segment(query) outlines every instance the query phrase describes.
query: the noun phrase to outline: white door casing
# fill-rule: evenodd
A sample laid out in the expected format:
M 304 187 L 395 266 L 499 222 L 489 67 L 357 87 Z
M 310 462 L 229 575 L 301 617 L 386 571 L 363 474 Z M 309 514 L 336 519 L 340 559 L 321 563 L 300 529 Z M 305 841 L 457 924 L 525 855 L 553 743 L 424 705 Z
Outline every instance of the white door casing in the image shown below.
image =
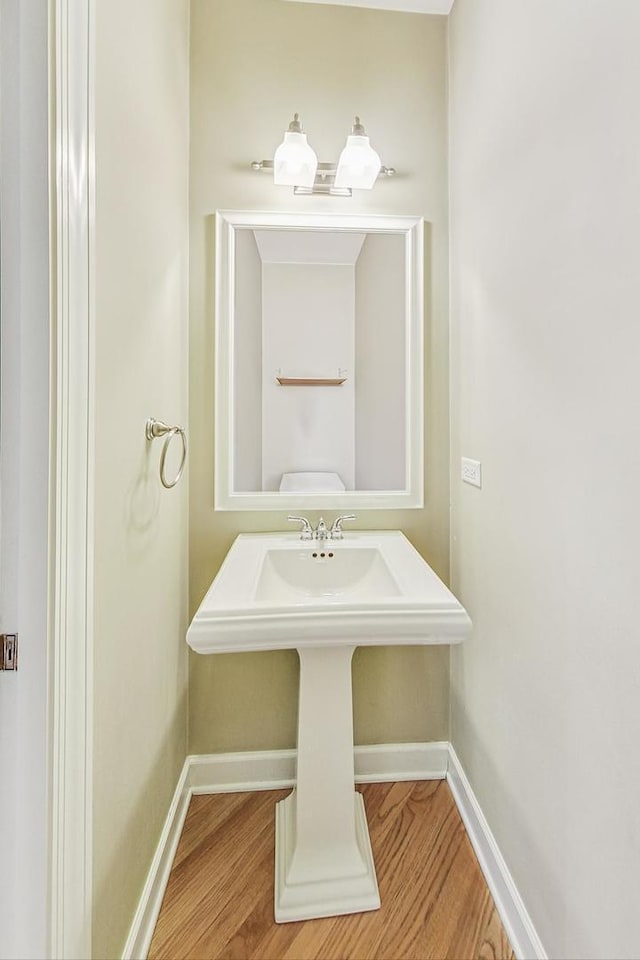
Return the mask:
M 54 18 L 53 47 L 55 194 L 54 217 L 55 271 L 55 326 L 56 375 L 51 433 L 55 439 L 51 571 L 51 814 L 50 955 L 56 960 L 80 960 L 91 956 L 92 740 L 93 526 L 93 257 L 94 201 L 93 0 L 52 0 Z

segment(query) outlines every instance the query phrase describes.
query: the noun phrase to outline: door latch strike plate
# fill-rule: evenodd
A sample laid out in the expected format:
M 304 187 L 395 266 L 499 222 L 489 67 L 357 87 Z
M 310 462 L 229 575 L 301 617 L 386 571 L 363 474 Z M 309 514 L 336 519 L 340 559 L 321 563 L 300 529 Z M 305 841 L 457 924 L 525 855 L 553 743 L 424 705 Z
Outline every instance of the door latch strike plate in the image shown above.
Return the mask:
M 0 634 L 0 671 L 13 671 L 17 670 L 18 662 L 18 634 Z

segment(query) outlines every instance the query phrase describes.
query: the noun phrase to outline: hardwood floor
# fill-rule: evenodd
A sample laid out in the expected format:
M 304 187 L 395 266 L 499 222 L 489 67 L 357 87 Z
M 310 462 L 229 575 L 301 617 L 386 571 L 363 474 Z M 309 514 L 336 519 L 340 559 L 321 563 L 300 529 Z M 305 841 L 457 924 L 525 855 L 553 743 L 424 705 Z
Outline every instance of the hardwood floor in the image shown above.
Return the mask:
M 379 911 L 311 921 L 277 924 L 273 921 L 274 805 L 290 791 L 197 796 L 192 799 L 149 954 L 150 960 L 249 960 L 405 960 L 435 958 L 511 960 L 513 954 L 445 780 L 362 785 L 358 787 L 364 796 L 382 903 Z

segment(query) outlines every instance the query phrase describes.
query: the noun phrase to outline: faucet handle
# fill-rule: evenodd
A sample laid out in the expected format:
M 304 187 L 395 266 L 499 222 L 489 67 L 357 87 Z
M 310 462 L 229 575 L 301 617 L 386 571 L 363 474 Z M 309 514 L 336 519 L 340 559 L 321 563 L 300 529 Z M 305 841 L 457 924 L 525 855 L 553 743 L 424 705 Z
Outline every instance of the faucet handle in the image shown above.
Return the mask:
M 302 524 L 300 539 L 303 540 L 309 540 L 313 539 L 313 529 L 308 519 L 304 517 L 290 515 L 287 519 L 291 522 L 298 522 Z
M 357 519 L 356 515 L 344 515 L 335 519 L 332 525 L 330 533 L 330 538 L 334 540 L 340 540 L 344 538 L 342 527 L 342 523 L 345 521 Z

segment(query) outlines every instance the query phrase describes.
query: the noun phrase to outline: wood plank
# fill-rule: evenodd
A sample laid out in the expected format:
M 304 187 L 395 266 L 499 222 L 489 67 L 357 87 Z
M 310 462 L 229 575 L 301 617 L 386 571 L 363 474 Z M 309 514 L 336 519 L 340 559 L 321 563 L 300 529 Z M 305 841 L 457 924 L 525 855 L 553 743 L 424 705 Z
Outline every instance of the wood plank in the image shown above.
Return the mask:
M 445 958 L 491 960 L 513 960 L 513 954 L 449 790 L 444 780 L 362 785 L 382 901 L 381 910 L 353 915 L 276 925 L 273 918 L 274 877 L 275 805 L 288 791 L 200 796 L 192 799 L 149 954 L 150 960 L 253 960 L 369 960 Z
M 201 956 L 216 956 L 217 943 L 227 941 L 231 932 L 241 924 L 252 907 L 252 902 L 245 894 L 247 878 L 269 884 L 272 871 L 272 854 L 274 842 L 273 815 L 273 794 L 263 793 L 234 794 L 235 800 L 232 815 L 215 820 L 211 831 L 200 845 L 172 871 L 151 947 L 157 942 L 157 957 L 168 960 L 185 955 L 195 958 Z M 197 817 L 199 802 L 208 798 L 193 797 L 191 804 Z M 182 954 L 185 941 L 189 944 L 188 954 Z M 246 837 L 250 842 L 240 842 L 239 837 Z

